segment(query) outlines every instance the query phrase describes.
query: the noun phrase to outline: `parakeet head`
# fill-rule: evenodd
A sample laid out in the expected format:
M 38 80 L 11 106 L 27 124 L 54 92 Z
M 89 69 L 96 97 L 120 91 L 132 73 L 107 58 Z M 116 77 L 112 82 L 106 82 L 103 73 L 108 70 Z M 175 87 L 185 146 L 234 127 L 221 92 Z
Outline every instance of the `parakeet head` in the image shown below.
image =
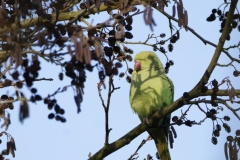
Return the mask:
M 156 70 L 160 70 L 160 72 L 164 73 L 164 69 L 163 66 L 158 57 L 154 52 L 150 51 L 143 51 L 139 53 L 135 56 L 134 60 L 135 62 L 134 69 L 136 72 L 146 70 L 152 70 L 152 69 Z

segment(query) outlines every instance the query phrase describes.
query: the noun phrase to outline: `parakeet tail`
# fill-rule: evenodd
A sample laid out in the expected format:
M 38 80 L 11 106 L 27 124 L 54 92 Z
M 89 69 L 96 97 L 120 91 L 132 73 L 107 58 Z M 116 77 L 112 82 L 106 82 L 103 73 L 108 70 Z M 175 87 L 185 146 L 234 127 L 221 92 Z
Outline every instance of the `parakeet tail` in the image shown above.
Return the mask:
M 162 160 L 171 160 L 171 157 L 169 152 L 167 138 L 165 132 L 165 130 L 163 129 L 150 129 L 149 134 L 150 132 L 151 137 L 154 139 L 155 143 L 158 153 L 158 154 L 161 159 Z

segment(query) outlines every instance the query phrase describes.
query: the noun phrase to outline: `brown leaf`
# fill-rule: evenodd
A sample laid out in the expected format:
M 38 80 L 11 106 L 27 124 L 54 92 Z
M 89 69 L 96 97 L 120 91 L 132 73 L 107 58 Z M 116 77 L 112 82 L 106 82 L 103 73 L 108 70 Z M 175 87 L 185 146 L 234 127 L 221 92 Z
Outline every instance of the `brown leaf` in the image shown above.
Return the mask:
M 158 0 L 158 7 L 161 12 L 165 11 L 164 10 L 164 8 L 165 2 L 162 0 Z
M 95 6 L 97 9 L 97 13 L 99 13 L 101 2 L 101 0 L 95 0 Z
M 11 137 L 10 141 L 12 142 L 12 146 L 13 150 L 17 151 L 16 150 L 16 147 L 15 142 L 13 137 Z
M 5 132 L 7 130 L 10 124 L 10 114 L 7 114 L 7 117 L 2 118 L 4 119 L 4 122 L 1 126 L 1 128 L 5 126 Z
M 233 156 L 233 148 L 231 140 L 228 144 L 229 150 L 229 154 L 230 160 L 232 160 Z
M 234 142 L 233 149 L 233 153 L 232 157 L 233 155 L 233 160 L 238 160 L 238 149 L 236 143 L 237 142 Z
M 128 4 L 128 0 L 124 0 L 124 9 L 127 8 Z
M 224 151 L 226 160 L 228 160 L 228 143 L 226 142 L 224 146 Z
M 234 102 L 232 102 L 235 98 L 235 90 L 232 86 L 232 88 L 228 90 L 228 95 L 231 102 L 232 103 Z
M 15 155 L 13 147 L 14 147 L 12 142 L 10 141 L 8 142 L 7 143 L 7 150 L 11 153 L 14 158 L 15 156 Z
M 175 17 L 176 13 L 176 8 L 174 4 L 172 7 L 172 17 Z
M 79 86 L 77 92 L 78 92 L 76 96 L 74 96 L 74 99 L 77 106 L 77 113 L 80 113 L 81 111 L 81 107 L 80 109 L 81 105 L 82 100 L 83 102 L 82 92 L 80 88 Z
M 173 140 L 173 135 L 171 130 L 169 130 L 168 134 L 169 132 L 169 138 L 170 148 L 173 148 L 174 138 Z
M 183 18 L 184 20 L 183 13 L 183 6 L 182 5 L 178 3 L 177 5 L 178 17 L 178 25 L 180 28 L 183 24 Z
M 176 131 L 172 125 L 171 128 L 171 129 L 174 135 L 174 138 L 177 138 L 177 134 Z
M 184 22 L 184 26 L 186 31 L 188 31 L 187 24 L 188 26 L 188 14 L 186 10 L 184 12 L 184 20 L 183 18 Z
M 86 0 L 87 2 L 87 9 L 90 10 L 90 0 Z
M 16 68 L 20 65 L 22 64 L 22 50 L 21 46 L 17 43 L 15 47 L 15 52 L 14 52 L 16 63 Z
M 28 105 L 26 101 L 21 101 L 20 107 L 19 118 L 20 122 L 23 123 L 23 120 L 28 117 L 29 117 L 29 109 Z

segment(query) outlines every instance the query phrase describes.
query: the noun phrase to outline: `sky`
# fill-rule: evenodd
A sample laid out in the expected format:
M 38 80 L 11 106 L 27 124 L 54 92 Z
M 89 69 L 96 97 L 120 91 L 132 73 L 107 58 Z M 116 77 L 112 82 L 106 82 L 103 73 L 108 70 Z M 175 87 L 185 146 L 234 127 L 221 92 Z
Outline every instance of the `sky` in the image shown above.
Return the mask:
M 77 109 L 73 97 L 74 93 L 72 89 L 68 88 L 67 92 L 61 93 L 55 96 L 59 105 L 65 109 L 65 115 L 67 122 L 63 124 L 47 118 L 48 114 L 51 113 L 43 102 L 38 102 L 35 104 L 29 103 L 30 107 L 30 117 L 21 124 L 18 119 L 19 109 L 19 102 L 14 103 L 14 110 L 7 110 L 11 115 L 11 124 L 7 132 L 14 137 L 17 149 L 15 159 L 8 155 L 8 158 L 18 160 L 29 160 L 56 159 L 60 160 L 71 159 L 88 159 L 88 153 L 94 154 L 103 147 L 105 135 L 105 124 L 104 111 L 99 98 L 97 89 L 98 77 L 97 70 L 95 67 L 93 72 L 87 72 L 87 79 L 84 90 L 84 99 L 81 105 L 81 112 L 77 115 Z M 174 83 L 175 88 L 174 99 L 181 97 L 183 93 L 191 90 L 197 83 L 204 73 L 213 55 L 215 48 L 209 45 L 206 45 L 190 32 L 182 29 L 180 33 L 180 38 L 174 46 L 173 52 L 167 53 L 169 59 L 174 61 L 175 65 L 171 67 L 168 75 Z M 189 127 L 184 125 L 180 126 L 174 126 L 177 132 L 178 137 L 174 140 L 173 149 L 169 149 L 173 160 L 198 160 L 225 159 L 224 152 L 224 144 L 228 135 L 234 136 L 237 129 L 239 129 L 239 121 L 225 106 L 221 105 L 225 110 L 217 115 L 220 117 L 227 115 L 231 116 L 231 120 L 227 123 L 231 126 L 231 133 L 226 133 L 223 129 L 220 133 L 217 145 L 213 145 L 211 141 L 212 135 L 212 121 L 208 119 L 200 125 L 196 125 Z M 125 77 L 121 78 L 114 76 L 114 85 L 121 88 L 113 92 L 109 114 L 109 126 L 111 129 L 109 142 L 111 143 L 123 136 L 140 123 L 137 115 L 133 113 L 129 103 L 129 90 L 130 84 L 126 82 Z M 205 20 L 210 15 L 213 8 L 218 8 L 221 2 L 213 1 L 196 1 L 184 0 L 184 7 L 188 12 L 189 19 L 188 23 L 190 27 L 207 40 L 217 44 L 220 36 L 219 30 L 221 25 L 218 20 L 210 23 Z M 38 78 L 54 78 L 53 82 L 45 81 L 34 82 L 34 87 L 38 88 L 38 92 L 44 97 L 55 92 L 57 88 L 69 85 L 70 81 L 66 76 L 63 81 L 59 81 L 58 74 L 63 70 L 58 66 L 54 65 L 41 60 L 41 65 L 42 69 Z M 156 11 L 153 11 L 153 17 L 157 25 L 152 33 L 149 27 L 144 24 L 143 15 L 134 16 L 133 31 L 134 38 L 128 41 L 136 42 L 141 41 L 145 41 L 149 34 L 159 35 L 164 32 L 169 37 L 168 19 Z M 149 136 L 146 132 L 139 136 L 126 146 L 106 157 L 105 160 L 120 159 L 128 159 L 135 151 L 141 142 Z M 216 67 L 209 81 L 215 79 L 220 82 L 223 78 L 228 77 L 236 89 L 240 88 L 239 77 L 233 77 L 233 67 Z M 145 159 L 149 153 L 155 157 L 156 149 L 153 141 L 148 141 L 138 152 L 139 159 Z M 198 122 L 206 116 L 194 105 L 188 113 L 187 118 Z M 108 19 L 109 15 L 106 13 L 90 16 L 89 23 L 96 24 Z M 139 52 L 145 50 L 151 51 L 153 48 L 142 45 L 125 45 L 134 51 L 133 57 Z M 236 44 L 239 42 L 239 32 L 234 30 L 231 36 L 231 42 L 226 42 L 225 46 Z M 13 95 L 14 88 L 9 87 L 5 89 L 1 89 L 0 94 L 6 94 Z M 218 63 L 225 64 L 231 62 L 223 53 Z M 187 110 L 186 106 L 172 113 L 172 116 L 181 116 L 181 112 Z M 229 51 L 231 55 L 237 58 L 240 50 L 234 49 Z M 164 65 L 166 62 L 166 57 L 159 52 L 156 52 Z M 25 87 L 22 91 L 27 97 L 31 97 L 29 89 Z M 2 136 L 1 138 L 3 142 L 0 146 L 0 150 L 5 148 L 6 137 Z M 103 90 L 102 92 L 105 103 L 107 99 L 107 90 Z M 172 2 L 166 11 L 171 15 Z M 123 72 L 127 69 L 123 67 L 119 70 Z M 220 89 L 226 89 L 227 85 L 223 85 Z M 230 105 L 235 109 L 240 105 Z M 133 61 L 127 65 L 133 67 Z M 105 83 L 109 83 L 106 78 Z M 204 108 L 206 105 L 200 105 Z M 172 23 L 177 26 L 175 22 Z

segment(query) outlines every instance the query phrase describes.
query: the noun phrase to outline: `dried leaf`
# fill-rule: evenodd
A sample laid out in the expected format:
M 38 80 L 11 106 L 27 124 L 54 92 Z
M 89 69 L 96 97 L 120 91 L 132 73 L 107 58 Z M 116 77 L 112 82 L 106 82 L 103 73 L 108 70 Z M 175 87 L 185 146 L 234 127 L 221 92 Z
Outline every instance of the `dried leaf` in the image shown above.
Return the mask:
M 45 38 L 45 32 L 39 32 L 37 35 L 38 40 L 38 44 L 39 46 L 43 46 L 43 45 L 47 44 L 47 40 Z
M 171 128 L 171 129 L 174 135 L 174 138 L 177 138 L 177 134 L 176 131 L 172 125 Z
M 236 143 L 236 141 L 234 143 L 233 150 L 233 154 L 232 157 L 233 155 L 233 160 L 238 160 L 238 151 Z
M 148 24 L 152 24 L 152 8 L 150 7 L 148 7 L 148 13 L 147 17 L 148 21 Z
M 233 158 L 233 148 L 231 140 L 228 144 L 229 150 L 229 154 L 230 160 L 234 159 Z
M 86 0 L 87 2 L 87 9 L 89 12 L 90 8 L 90 0 Z
M 128 0 L 124 0 L 124 9 L 127 8 L 128 4 Z
M 158 7 L 161 12 L 165 11 L 164 10 L 164 8 L 165 2 L 162 0 L 158 0 Z
M 81 90 L 80 89 L 79 87 L 77 91 L 78 92 L 76 96 L 74 96 L 74 99 L 77 106 L 77 113 L 80 113 L 81 112 L 81 108 L 79 107 L 81 107 L 81 103 L 83 99 Z
M 100 42 L 96 40 L 95 42 L 94 40 L 94 45 L 96 54 L 98 58 L 103 56 L 104 55 L 101 43 Z M 91 60 L 91 57 L 90 58 Z
M 1 128 L 5 126 L 5 132 L 7 130 L 10 124 L 10 114 L 7 114 L 7 117 L 2 118 L 4 119 L 4 122 L 1 126 Z
M 83 48 L 82 52 L 84 53 L 82 54 L 84 58 L 86 64 L 90 64 L 91 58 L 90 47 L 86 40 L 84 40 L 83 45 L 82 43 Z
M 172 10 L 172 17 L 175 17 L 176 13 L 176 9 L 175 5 L 173 5 Z
M 11 141 L 7 142 L 7 148 L 8 152 L 10 152 L 14 158 L 15 156 L 15 154 L 13 149 L 13 145 Z
M 22 50 L 21 46 L 17 43 L 15 47 L 15 52 L 14 52 L 16 63 L 16 68 L 20 65 L 22 64 Z
M 152 160 L 152 157 L 149 153 L 147 156 L 147 160 Z
M 16 150 L 16 147 L 15 142 L 13 137 L 11 137 L 10 141 L 12 142 L 12 146 L 13 150 L 17 151 Z
M 0 104 L 0 117 L 3 118 L 5 117 L 5 111 L 3 107 L 5 105 L 6 107 L 6 104 Z
M 235 89 L 233 87 L 229 90 L 228 91 L 228 95 L 230 99 L 231 103 L 232 103 L 232 102 L 235 98 Z
M 228 143 L 226 142 L 224 146 L 224 151 L 226 160 L 228 160 Z
M 171 130 L 170 129 L 168 133 L 170 134 L 168 135 L 169 137 L 170 148 L 173 148 L 174 138 L 173 140 L 173 135 Z
M 95 6 L 97 9 L 97 13 L 99 13 L 101 2 L 101 0 L 95 0 Z
M 186 10 L 184 12 L 184 20 L 183 18 L 184 22 L 184 26 L 186 31 L 188 31 L 187 24 L 188 26 L 188 14 Z
M 23 120 L 28 117 L 29 117 L 29 107 L 26 101 L 21 101 L 20 107 L 19 118 L 20 122 L 23 123 Z
M 183 18 L 184 20 L 183 13 L 183 6 L 182 5 L 178 3 L 177 5 L 178 17 L 178 25 L 180 28 L 183 24 Z

